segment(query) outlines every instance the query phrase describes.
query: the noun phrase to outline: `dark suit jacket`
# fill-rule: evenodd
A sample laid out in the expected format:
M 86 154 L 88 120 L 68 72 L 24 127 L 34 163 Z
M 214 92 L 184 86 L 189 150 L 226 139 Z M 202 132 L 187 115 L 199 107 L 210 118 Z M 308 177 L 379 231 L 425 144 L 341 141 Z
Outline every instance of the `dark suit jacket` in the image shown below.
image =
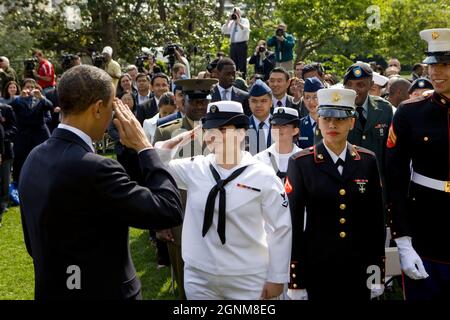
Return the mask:
M 50 112 L 53 108 L 53 104 L 49 100 L 45 98 L 40 101 L 33 107 L 31 107 L 32 101 L 30 97 L 25 98 L 19 97 L 11 102 L 11 106 L 16 116 L 17 124 L 17 133 L 14 139 L 14 151 L 17 157 L 21 154 L 21 156 L 26 155 L 36 146 L 49 138 L 50 134 L 47 124 L 47 120 L 51 119 Z
M 249 105 L 249 95 L 248 93 L 233 86 L 230 88 L 232 89 L 231 100 L 236 102 L 240 102 L 242 105 L 244 113 L 248 116 L 252 115 Z M 217 86 L 213 88 L 212 94 L 212 98 L 211 102 L 221 101 L 222 99 L 220 92 Z
M 12 142 L 17 132 L 16 119 L 15 114 L 13 111 L 11 106 L 4 104 L 0 104 L 0 121 L 4 129 L 4 151 L 2 159 L 4 160 L 13 159 L 14 157 Z
M 146 102 L 142 104 L 137 105 L 136 110 L 136 116 L 142 126 L 144 121 L 144 120 L 149 119 L 156 115 L 158 112 L 158 108 L 155 97 L 153 97 Z
M 134 298 L 140 294 L 140 284 L 131 259 L 128 240 L 129 226 L 145 229 L 166 229 L 181 223 L 181 203 L 176 184 L 171 176 L 166 170 L 154 150 L 147 150 L 140 153 L 139 157 L 145 186 L 140 186 L 129 179 L 122 166 L 114 160 L 94 154 L 86 143 L 71 131 L 56 128 L 50 138 L 31 152 L 22 169 L 19 186 L 21 213 L 26 247 L 33 259 L 35 275 L 35 299 L 123 299 Z M 68 267 L 74 265 L 80 268 L 81 289 L 69 290 L 66 284 L 70 275 L 67 271 Z
M 270 73 L 275 66 L 276 62 L 275 61 L 275 55 L 274 53 L 270 51 L 265 51 L 268 53 L 263 53 L 264 58 L 261 65 L 260 56 L 255 54 L 249 59 L 249 64 L 254 64 L 255 66 L 255 73 L 259 74 L 264 75 L 264 81 L 266 81 L 270 78 Z
M 299 103 L 294 103 L 293 101 L 294 97 L 287 95 L 286 103 L 286 107 L 288 108 L 292 108 L 296 109 L 299 113 L 299 117 L 301 118 L 309 114 L 309 113 L 308 109 L 304 106 L 303 100 Z

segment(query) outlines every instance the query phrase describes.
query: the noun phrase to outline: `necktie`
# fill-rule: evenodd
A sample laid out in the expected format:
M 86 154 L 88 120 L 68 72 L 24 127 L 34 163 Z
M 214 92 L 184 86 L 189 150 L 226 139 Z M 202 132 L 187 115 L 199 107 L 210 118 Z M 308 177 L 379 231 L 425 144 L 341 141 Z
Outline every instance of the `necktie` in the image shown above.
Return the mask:
M 240 175 L 247 167 L 247 166 L 242 167 L 234 171 L 224 180 L 221 179 L 219 174 L 214 167 L 210 164 L 210 169 L 217 184 L 213 187 L 209 193 L 206 204 L 205 208 L 205 212 L 203 224 L 202 235 L 204 237 L 208 231 L 211 225 L 213 220 L 215 200 L 219 191 L 219 210 L 217 231 L 222 244 L 226 243 L 225 229 L 226 221 L 225 223 L 226 215 L 226 195 L 225 186 L 230 182 Z
M 222 97 L 222 101 L 228 101 L 228 92 L 230 91 L 226 90 L 223 90 Z
M 284 180 L 287 174 L 286 172 L 281 172 L 278 167 L 276 163 L 275 156 L 270 153 L 269 151 L 269 155 L 273 169 L 276 171 L 276 175 L 284 182 Z
M 355 108 L 357 109 L 356 110 L 358 114 L 358 117 L 362 126 L 363 130 L 367 121 L 368 120 L 365 118 L 363 113 L 364 109 L 364 108 L 359 106 Z
M 238 23 L 234 22 L 231 24 L 235 27 L 232 28 L 231 34 L 231 38 L 230 42 L 233 43 L 235 42 L 235 37 L 237 36 L 238 28 L 237 24 Z
M 278 100 L 276 104 L 277 104 L 277 107 L 282 107 L 283 106 L 282 101 Z
M 339 171 L 339 167 L 342 166 L 342 171 L 345 163 L 341 158 L 338 158 L 338 159 L 335 164 L 336 166 L 337 171 L 338 169 L 339 174 L 343 175 L 342 174 L 342 173 L 343 172 Z
M 263 150 L 261 150 L 263 145 L 265 146 L 266 145 L 265 140 L 265 135 L 264 130 L 263 128 L 265 123 L 264 122 L 260 122 L 258 126 L 257 139 L 257 153 L 258 153 Z

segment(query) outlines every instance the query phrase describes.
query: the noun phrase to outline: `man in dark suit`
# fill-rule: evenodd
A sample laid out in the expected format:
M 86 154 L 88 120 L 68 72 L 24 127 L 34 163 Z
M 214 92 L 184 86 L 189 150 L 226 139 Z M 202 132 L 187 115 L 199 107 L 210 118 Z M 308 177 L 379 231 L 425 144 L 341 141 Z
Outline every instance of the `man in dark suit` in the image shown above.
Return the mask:
M 305 106 L 300 103 L 296 105 L 293 101 L 293 97 L 287 94 L 290 82 L 290 76 L 288 72 L 284 68 L 280 67 L 276 67 L 271 71 L 268 82 L 270 88 L 271 88 L 273 96 L 273 108 L 280 107 L 292 108 L 296 109 L 299 113 L 300 118 L 308 115 L 308 111 Z
M 170 174 L 166 171 L 131 111 L 118 100 L 114 100 L 115 92 L 110 75 L 94 66 L 82 65 L 73 68 L 65 72 L 58 85 L 58 95 L 63 118 L 62 122 L 47 141 L 34 149 L 23 166 L 19 187 L 22 219 L 26 247 L 33 259 L 35 275 L 35 299 L 140 299 L 140 285 L 130 255 L 128 239 L 129 226 L 145 229 L 162 229 L 172 227 L 181 223 L 181 202 L 177 186 Z M 115 114 L 114 122 L 118 128 L 121 142 L 138 153 L 141 167 L 144 186 L 139 186 L 129 178 L 122 166 L 115 161 L 95 154 L 92 142 L 102 138 L 113 115 L 113 107 Z
M 163 73 L 157 73 L 153 75 L 151 80 L 151 84 L 154 95 L 147 100 L 143 103 L 138 103 L 136 110 L 136 116 L 142 127 L 144 120 L 149 119 L 156 115 L 159 111 L 159 100 L 161 96 L 165 93 L 169 91 L 170 85 L 170 81 L 167 75 Z
M 239 102 L 242 104 L 244 112 L 247 116 L 251 116 L 251 111 L 249 107 L 249 103 L 248 101 L 249 97 L 248 93 L 233 86 L 233 84 L 236 78 L 236 66 L 233 60 L 229 58 L 222 58 L 217 64 L 218 79 L 219 81 L 218 85 L 213 89 L 211 102 L 222 101 L 234 101 Z

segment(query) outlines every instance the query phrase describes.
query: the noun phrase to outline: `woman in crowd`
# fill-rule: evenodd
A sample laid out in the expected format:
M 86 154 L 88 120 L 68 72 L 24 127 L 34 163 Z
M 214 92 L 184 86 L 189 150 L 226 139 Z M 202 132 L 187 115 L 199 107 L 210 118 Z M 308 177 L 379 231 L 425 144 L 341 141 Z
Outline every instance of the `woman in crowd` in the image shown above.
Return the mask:
M 290 156 L 302 150 L 293 142 L 297 141 L 299 134 L 299 122 L 298 111 L 292 108 L 278 107 L 274 111 L 271 121 L 271 136 L 274 142 L 269 148 L 255 155 L 255 158 L 264 163 L 272 167 L 277 176 L 281 179 L 283 183 L 288 167 L 288 163 Z
M 290 160 L 285 185 L 292 217 L 293 235 L 291 270 L 291 279 L 288 294 L 292 299 L 329 300 L 369 300 L 372 293 L 376 292 L 384 281 L 384 218 L 381 183 L 375 155 L 370 151 L 347 143 L 347 137 L 355 122 L 355 90 L 331 88 L 318 90 L 319 110 L 318 124 L 324 139 L 319 143 L 294 155 Z
M 13 100 L 19 96 L 21 90 L 19 84 L 15 81 L 9 81 L 5 86 L 2 93 L 2 97 L 0 101 L 1 103 L 10 104 Z
M 124 73 L 120 78 L 118 84 L 117 90 L 116 92 L 116 96 L 120 98 L 125 92 L 130 92 L 128 93 L 136 94 L 137 93 L 137 89 L 133 87 L 132 82 L 132 78 L 128 73 Z
M 300 79 L 296 77 L 294 77 L 290 79 L 288 90 L 288 95 L 291 95 L 293 98 L 293 104 L 300 106 L 301 105 L 303 92 L 304 86 L 304 80 Z
M 187 189 L 187 201 L 182 234 L 182 254 L 185 265 L 185 291 L 188 299 L 267 299 L 275 298 L 282 294 L 284 285 L 288 280 L 289 261 L 291 244 L 291 223 L 287 199 L 281 182 L 276 176 L 272 169 L 253 158 L 251 154 L 242 150 L 249 121 L 240 103 L 229 101 L 209 103 L 206 116 L 202 121 L 205 132 L 204 139 L 211 153 L 206 156 L 200 155 L 192 158 L 171 160 L 169 166 L 172 174 L 181 188 Z M 192 130 L 171 139 L 156 148 L 168 149 L 175 154 L 177 148 L 201 132 Z
M 13 181 L 17 184 L 19 180 L 21 169 L 25 160 L 32 149 L 46 140 L 50 137 L 50 133 L 46 123 L 47 119 L 51 119 L 50 111 L 53 110 L 53 104 L 43 96 L 34 79 L 24 79 L 23 88 L 19 97 L 18 97 L 11 102 L 11 106 L 16 115 L 17 125 L 17 133 L 14 140 L 14 154 L 15 156 L 13 166 Z

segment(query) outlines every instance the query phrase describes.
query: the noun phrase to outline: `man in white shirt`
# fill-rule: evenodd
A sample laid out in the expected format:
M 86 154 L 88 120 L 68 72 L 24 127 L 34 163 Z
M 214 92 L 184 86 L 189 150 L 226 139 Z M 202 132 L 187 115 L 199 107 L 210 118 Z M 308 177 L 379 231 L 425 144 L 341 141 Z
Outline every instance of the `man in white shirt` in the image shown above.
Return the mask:
M 230 36 L 230 57 L 235 63 L 238 71 L 242 72 L 244 80 L 246 76 L 247 66 L 247 57 L 248 43 L 250 31 L 250 27 L 249 20 L 241 17 L 241 11 L 239 8 L 235 7 L 229 17 L 228 21 L 222 27 L 222 33 Z

